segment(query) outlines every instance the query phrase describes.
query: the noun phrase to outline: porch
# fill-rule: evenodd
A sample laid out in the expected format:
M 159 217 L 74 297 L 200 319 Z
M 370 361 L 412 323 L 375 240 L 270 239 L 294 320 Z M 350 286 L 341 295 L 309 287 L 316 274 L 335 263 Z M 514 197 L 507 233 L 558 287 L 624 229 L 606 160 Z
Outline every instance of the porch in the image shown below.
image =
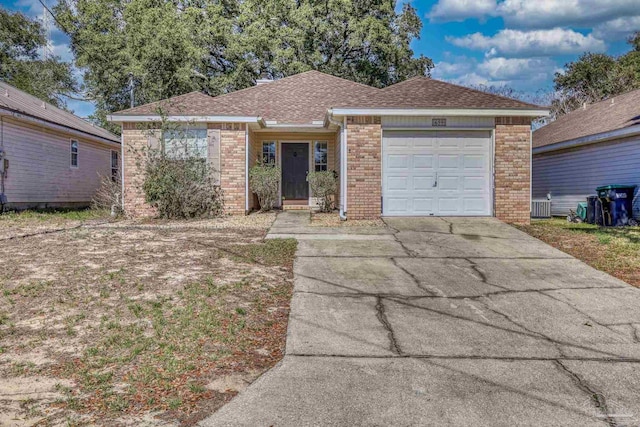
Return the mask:
M 312 132 L 302 131 L 275 132 L 271 130 L 249 131 L 249 168 L 260 162 L 271 163 L 279 166 L 282 172 L 278 201 L 276 206 L 286 210 L 305 210 L 317 206 L 317 201 L 311 191 L 307 177 L 310 172 L 317 171 L 340 171 L 340 154 L 339 131 L 322 128 Z M 259 209 L 258 198 L 251 192 L 248 205 L 250 209 Z M 336 200 L 340 198 L 338 189 Z

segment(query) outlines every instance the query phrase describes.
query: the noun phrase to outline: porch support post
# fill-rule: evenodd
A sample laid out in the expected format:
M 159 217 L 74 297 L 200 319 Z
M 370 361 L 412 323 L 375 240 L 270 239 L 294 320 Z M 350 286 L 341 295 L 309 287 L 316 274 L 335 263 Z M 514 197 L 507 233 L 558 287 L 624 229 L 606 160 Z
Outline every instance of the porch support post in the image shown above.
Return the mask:
M 340 193 L 342 201 L 341 206 L 341 211 L 340 213 L 341 217 L 346 218 L 347 208 L 347 151 L 347 118 L 346 115 L 343 119 L 342 132 L 341 155 L 341 163 L 340 161 L 341 168 L 340 179 L 341 189 Z
M 249 146 L 249 127 L 247 123 L 245 126 L 245 214 L 249 214 L 249 151 L 250 147 Z

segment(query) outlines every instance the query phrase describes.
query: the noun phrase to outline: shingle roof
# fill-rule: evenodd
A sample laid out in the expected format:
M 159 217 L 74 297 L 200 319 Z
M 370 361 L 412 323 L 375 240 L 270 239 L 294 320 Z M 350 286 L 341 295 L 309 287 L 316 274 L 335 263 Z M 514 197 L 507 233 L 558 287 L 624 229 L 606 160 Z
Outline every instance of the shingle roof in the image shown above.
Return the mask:
M 316 71 L 308 71 L 269 83 L 260 85 L 215 97 L 210 97 L 198 92 L 194 92 L 157 102 L 140 106 L 114 113 L 118 115 L 143 115 L 156 114 L 159 106 L 169 115 L 191 115 L 250 116 L 261 117 L 267 121 L 275 120 L 281 123 L 300 124 L 323 120 L 328 108 L 465 108 L 530 109 L 539 107 L 519 101 L 423 77 L 414 78 L 383 89 L 379 89 Z
M 96 126 L 69 112 L 58 108 L 12 86 L 4 82 L 0 82 L 0 107 L 68 128 L 115 142 L 120 143 L 120 138 L 108 131 L 100 127 Z
M 539 106 L 498 95 L 488 93 L 473 89 L 426 77 L 418 76 L 382 89 L 382 96 L 370 102 L 371 106 L 375 102 L 377 106 L 393 108 L 447 108 L 492 109 L 542 109 Z
M 591 104 L 560 117 L 553 122 L 533 132 L 532 146 L 536 148 L 591 135 L 640 125 L 640 89 L 638 89 L 597 103 Z

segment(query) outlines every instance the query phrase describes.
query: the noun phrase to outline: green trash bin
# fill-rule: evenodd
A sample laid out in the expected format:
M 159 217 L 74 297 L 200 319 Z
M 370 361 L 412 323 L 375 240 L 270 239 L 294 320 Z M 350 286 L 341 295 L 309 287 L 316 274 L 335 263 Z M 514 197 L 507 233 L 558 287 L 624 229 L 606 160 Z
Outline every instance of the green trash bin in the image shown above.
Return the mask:
M 576 215 L 583 221 L 581 222 L 586 222 L 587 218 L 587 209 L 588 205 L 587 202 L 579 202 L 577 206 L 576 213 Z

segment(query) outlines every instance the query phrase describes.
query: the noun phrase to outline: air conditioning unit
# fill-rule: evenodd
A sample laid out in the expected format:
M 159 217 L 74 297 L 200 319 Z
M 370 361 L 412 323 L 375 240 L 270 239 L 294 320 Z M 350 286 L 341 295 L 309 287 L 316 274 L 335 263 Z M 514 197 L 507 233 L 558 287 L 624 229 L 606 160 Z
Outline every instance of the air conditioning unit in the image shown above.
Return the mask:
M 531 218 L 551 218 L 551 200 L 533 200 L 531 207 Z

